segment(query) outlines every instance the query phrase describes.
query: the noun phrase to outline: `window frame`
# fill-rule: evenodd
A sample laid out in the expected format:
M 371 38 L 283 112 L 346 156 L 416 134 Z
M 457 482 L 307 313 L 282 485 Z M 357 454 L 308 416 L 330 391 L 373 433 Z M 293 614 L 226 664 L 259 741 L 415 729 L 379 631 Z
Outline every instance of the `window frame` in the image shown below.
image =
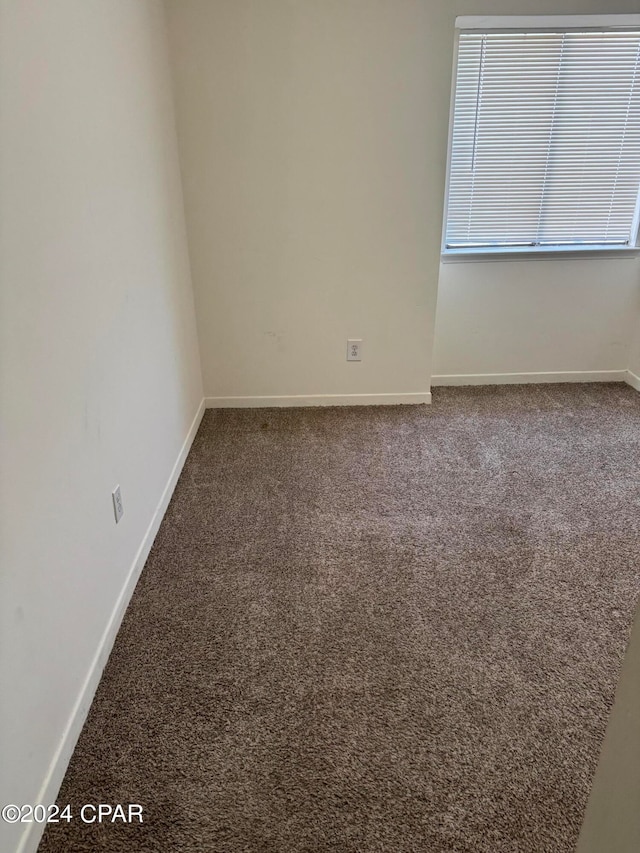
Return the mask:
M 616 248 L 602 245 L 577 247 L 573 245 L 553 248 L 541 247 L 517 248 L 499 247 L 465 248 L 451 249 L 446 247 L 453 132 L 459 48 L 461 31 L 479 30 L 483 32 L 506 32 L 590 30 L 600 31 L 604 29 L 617 30 L 640 29 L 640 14 L 611 15 L 465 16 L 456 18 L 454 40 L 447 146 L 447 157 L 441 245 L 441 263 L 535 260 L 584 259 L 589 257 L 604 258 L 637 258 L 640 254 L 640 192 L 631 226 L 636 233 L 636 245 Z

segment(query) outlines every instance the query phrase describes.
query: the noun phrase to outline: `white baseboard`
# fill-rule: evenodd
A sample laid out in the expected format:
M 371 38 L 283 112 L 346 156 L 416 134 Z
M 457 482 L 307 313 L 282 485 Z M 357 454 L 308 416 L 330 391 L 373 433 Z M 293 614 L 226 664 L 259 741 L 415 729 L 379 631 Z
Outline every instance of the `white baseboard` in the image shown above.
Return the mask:
M 205 411 L 205 400 L 202 399 L 151 520 L 136 554 L 123 587 L 113 609 L 61 739 L 60 744 L 53 758 L 35 803 L 49 804 L 55 802 L 67 768 L 83 726 L 124 615 L 157 533 Z M 16 853 L 35 853 L 46 825 L 35 822 L 27 825 L 19 843 Z
M 503 384 L 554 383 L 605 382 L 621 382 L 628 381 L 628 371 L 622 370 L 607 370 L 605 371 L 547 372 L 537 373 L 478 374 L 458 375 L 438 375 L 432 376 L 431 381 L 432 386 L 494 385 Z
M 626 383 L 636 390 L 636 391 L 640 392 L 640 377 L 631 371 L 627 369 L 625 379 Z
M 421 404 L 431 404 L 431 394 L 429 390 L 423 392 L 391 394 L 314 395 L 305 396 L 299 395 L 290 396 L 220 397 L 205 397 L 206 408 L 247 408 L 278 407 L 304 407 L 335 406 Z

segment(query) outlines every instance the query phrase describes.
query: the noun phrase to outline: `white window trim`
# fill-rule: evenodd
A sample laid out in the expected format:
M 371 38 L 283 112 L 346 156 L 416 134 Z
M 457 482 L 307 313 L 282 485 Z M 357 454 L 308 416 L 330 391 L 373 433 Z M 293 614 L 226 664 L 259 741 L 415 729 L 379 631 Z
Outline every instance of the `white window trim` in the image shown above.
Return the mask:
M 456 18 L 455 24 L 456 30 L 468 30 L 541 29 L 556 29 L 560 30 L 588 28 L 599 28 L 626 29 L 640 26 L 640 14 L 623 14 L 619 15 L 556 15 L 534 16 L 460 16 Z
M 610 247 L 558 248 L 550 250 L 544 248 L 538 249 L 517 250 L 501 248 L 486 248 L 475 251 L 446 249 L 446 230 L 448 211 L 450 168 L 455 102 L 459 36 L 461 30 L 497 31 L 531 29 L 567 30 L 593 27 L 599 29 L 624 29 L 640 27 L 640 14 L 619 14 L 615 15 L 559 15 L 527 16 L 458 16 L 455 20 L 455 36 L 452 66 L 446 173 L 441 249 L 441 263 L 549 260 L 584 260 L 589 257 L 615 259 L 640 257 L 640 229 L 638 229 L 638 243 L 634 246 L 615 249 Z M 640 218 L 640 196 L 634 220 Z

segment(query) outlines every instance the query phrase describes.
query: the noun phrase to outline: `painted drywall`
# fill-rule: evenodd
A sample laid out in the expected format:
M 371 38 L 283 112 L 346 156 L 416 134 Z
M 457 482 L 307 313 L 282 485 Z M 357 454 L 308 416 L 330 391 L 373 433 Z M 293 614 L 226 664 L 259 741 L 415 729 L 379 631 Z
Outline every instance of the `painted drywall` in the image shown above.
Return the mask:
M 158 0 L 0 0 L 0 112 L 2 124 L 0 155 L 0 387 L 1 472 L 0 803 L 36 803 L 110 617 L 199 406 L 202 394 L 163 13 Z M 0 823 L 0 850 L 15 851 L 23 826 Z M 111 490 L 120 483 L 126 515 L 116 527 L 111 502 Z
M 632 375 L 631 380 L 640 392 L 640 315 L 636 322 L 628 357 L 628 369 Z M 640 280 L 639 287 L 640 289 Z
M 630 344 L 640 313 L 640 259 L 589 258 L 583 261 L 577 259 L 442 263 L 440 272 L 433 363 L 434 376 L 455 376 L 536 373 L 568 373 L 624 371 L 628 366 Z
M 446 63 L 432 62 L 448 17 L 443 4 L 382 0 L 318 0 L 314 3 L 279 0 L 178 0 L 167 3 L 176 95 L 176 107 L 205 390 L 209 397 L 419 393 L 428 390 L 444 175 L 440 166 L 446 131 L 432 125 L 431 108 L 442 113 L 449 94 L 437 74 Z M 364 340 L 363 362 L 346 362 L 347 338 Z
M 628 317 L 633 262 L 590 268 L 588 288 L 570 305 L 561 287 L 550 293 L 548 264 L 537 264 L 532 278 L 550 297 L 534 309 L 552 314 L 541 338 L 534 338 L 528 310 L 523 323 L 513 324 L 521 306 L 511 294 L 512 313 L 503 299 L 512 265 L 501 266 L 504 287 L 495 286 L 494 295 L 471 294 L 482 315 L 503 325 L 488 329 L 484 341 L 466 307 L 480 266 L 447 268 L 442 279 L 435 361 L 432 367 L 432 341 L 438 280 L 455 16 L 465 14 L 602 13 L 602 0 L 546 0 L 534 3 L 518 0 L 247 0 L 166 0 L 176 95 L 176 109 L 205 389 L 209 397 L 412 393 L 427 389 L 432 372 L 479 371 L 494 363 L 511 372 L 517 360 L 528 370 L 585 368 L 586 364 L 619 366 L 629 341 Z M 364 357 L 361 364 L 346 363 L 346 339 L 364 338 Z M 607 12 L 638 12 L 638 0 L 607 2 Z M 495 348 L 500 340 L 507 355 L 514 336 L 519 345 L 506 367 Z M 619 277 L 615 298 L 603 297 L 602 281 L 609 285 Z M 596 294 L 593 312 L 573 313 Z M 579 263 L 571 272 L 574 286 L 582 272 Z M 557 330 L 558 316 L 568 320 L 568 329 Z M 567 340 L 579 330 L 573 351 Z
M 576 853 L 633 853 L 640 850 L 640 613 L 637 612 L 635 621 L 616 692 L 616 696 L 586 812 Z

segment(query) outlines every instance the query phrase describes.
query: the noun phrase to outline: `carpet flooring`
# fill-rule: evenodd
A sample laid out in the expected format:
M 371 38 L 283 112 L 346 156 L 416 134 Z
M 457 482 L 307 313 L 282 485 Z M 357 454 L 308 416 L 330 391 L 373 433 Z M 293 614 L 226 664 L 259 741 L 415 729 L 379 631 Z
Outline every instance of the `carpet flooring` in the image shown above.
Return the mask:
M 125 618 L 59 795 L 58 803 L 141 803 L 144 825 L 62 823 L 48 826 L 39 853 L 241 853 L 414 853 L 570 853 L 576 843 L 640 589 L 640 395 L 622 384 L 436 389 L 432 406 L 207 411 Z

